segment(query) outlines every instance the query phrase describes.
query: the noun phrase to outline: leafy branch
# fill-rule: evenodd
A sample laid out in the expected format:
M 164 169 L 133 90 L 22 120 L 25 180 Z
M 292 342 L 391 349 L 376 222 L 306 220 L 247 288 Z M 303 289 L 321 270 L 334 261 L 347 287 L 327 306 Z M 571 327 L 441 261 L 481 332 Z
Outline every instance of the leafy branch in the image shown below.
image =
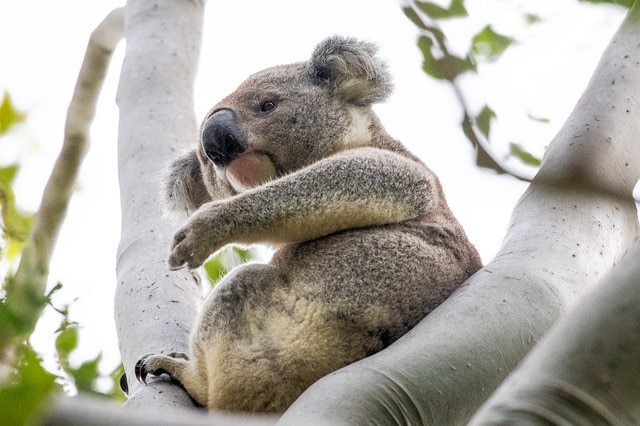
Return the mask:
M 43 192 L 40 206 L 25 242 L 15 274 L 7 274 L 3 286 L 4 296 L 0 301 L 0 376 L 2 401 L 21 400 L 16 405 L 0 410 L 3 424 L 22 424 L 40 410 L 47 401 L 46 396 L 53 390 L 55 377 L 43 369 L 35 352 L 25 343 L 32 333 L 43 310 L 50 300 L 51 293 L 45 294 L 50 262 L 58 235 L 65 216 L 82 161 L 87 150 L 90 125 L 95 114 L 97 99 L 104 81 L 111 55 L 123 34 L 123 9 L 117 9 L 107 16 L 91 35 L 68 110 L 62 147 Z M 5 184 L 1 186 L 3 220 L 5 232 L 11 231 L 10 238 L 25 236 L 10 228 L 11 222 L 6 219 L 16 212 L 9 184 L 16 171 L 4 168 L 2 172 Z M 3 131 L 24 117 L 14 111 L 7 97 L 0 107 L 0 123 Z M 8 413 L 21 417 L 20 422 L 15 417 L 6 423 Z M 27 222 L 18 230 L 23 231 L 29 226 Z M 6 375 L 13 367 L 17 367 L 12 374 Z M 18 410 L 21 405 L 29 409 Z
M 500 160 L 498 155 L 490 145 L 489 138 L 492 123 L 497 114 L 486 104 L 476 116 L 470 109 L 465 94 L 458 83 L 458 79 L 462 74 L 477 73 L 477 61 L 481 59 L 491 61 L 497 60 L 513 42 L 512 38 L 496 33 L 489 24 L 473 37 L 469 51 L 464 57 L 456 56 L 450 52 L 445 34 L 435 20 L 466 17 L 468 14 L 464 6 L 464 0 L 452 0 L 448 8 L 444 8 L 429 2 L 409 0 L 403 8 L 404 15 L 417 27 L 420 33 L 417 44 L 423 56 L 423 71 L 432 78 L 448 82 L 452 87 L 462 111 L 461 129 L 476 151 L 476 164 L 480 167 L 492 169 L 500 173 L 507 173 L 520 179 L 529 180 L 530 176 L 519 171 Z M 512 143 L 517 147 L 509 153 L 529 165 L 539 165 L 539 160 L 518 145 Z

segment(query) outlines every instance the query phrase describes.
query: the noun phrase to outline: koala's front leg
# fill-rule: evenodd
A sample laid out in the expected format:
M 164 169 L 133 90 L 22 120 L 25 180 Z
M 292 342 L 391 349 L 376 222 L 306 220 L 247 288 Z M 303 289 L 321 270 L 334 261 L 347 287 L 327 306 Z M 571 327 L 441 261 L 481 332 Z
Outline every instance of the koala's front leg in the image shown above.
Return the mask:
M 232 241 L 223 237 L 230 234 L 229 227 L 234 224 L 234 220 L 226 215 L 224 201 L 215 201 L 204 204 L 174 236 L 171 248 L 171 254 L 169 260 L 169 266 L 173 269 L 179 269 L 186 266 L 190 269 L 198 267 L 214 252 Z
M 359 148 L 329 157 L 302 169 L 237 196 L 203 205 L 175 236 L 169 261 L 169 266 L 175 269 L 186 266 L 192 269 L 202 264 L 211 253 L 228 243 L 286 243 L 307 241 L 348 229 L 402 222 L 419 217 L 442 200 L 441 190 L 434 175 L 421 163 L 392 152 L 373 148 Z

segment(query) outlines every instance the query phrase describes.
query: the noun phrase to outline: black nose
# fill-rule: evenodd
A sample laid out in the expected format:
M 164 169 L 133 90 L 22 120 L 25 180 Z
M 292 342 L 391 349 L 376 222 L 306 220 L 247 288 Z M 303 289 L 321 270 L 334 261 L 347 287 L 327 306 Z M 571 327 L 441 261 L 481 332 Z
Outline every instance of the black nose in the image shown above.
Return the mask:
M 214 113 L 208 118 L 203 127 L 201 137 L 202 146 L 207 157 L 215 164 L 219 166 L 224 166 L 240 154 L 246 149 L 246 139 L 238 127 L 237 119 L 235 113 L 228 109 L 223 109 Z

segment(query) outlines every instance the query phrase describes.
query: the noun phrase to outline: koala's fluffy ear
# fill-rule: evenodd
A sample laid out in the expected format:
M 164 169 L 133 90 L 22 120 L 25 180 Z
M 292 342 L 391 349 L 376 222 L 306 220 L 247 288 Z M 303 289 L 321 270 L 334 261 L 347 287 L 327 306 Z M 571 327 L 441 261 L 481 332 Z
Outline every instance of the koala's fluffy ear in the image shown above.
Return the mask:
M 163 186 L 164 210 L 166 214 L 180 220 L 185 218 L 203 204 L 211 200 L 211 196 L 208 192 L 203 180 L 200 164 L 196 150 L 192 150 L 174 160 L 166 169 L 163 178 Z
M 334 36 L 326 39 L 317 45 L 309 62 L 309 71 L 313 80 L 317 84 L 328 86 L 333 95 L 346 101 L 360 105 L 366 105 L 385 100 L 392 91 L 391 77 L 384 62 L 375 56 L 378 48 L 375 44 L 347 37 Z

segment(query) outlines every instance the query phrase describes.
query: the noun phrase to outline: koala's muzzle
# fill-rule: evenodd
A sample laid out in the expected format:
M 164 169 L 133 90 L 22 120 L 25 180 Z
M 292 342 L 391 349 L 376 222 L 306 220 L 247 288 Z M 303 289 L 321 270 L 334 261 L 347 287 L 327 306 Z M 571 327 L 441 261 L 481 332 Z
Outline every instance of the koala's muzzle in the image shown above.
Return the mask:
M 247 146 L 246 139 L 243 133 L 239 129 L 236 116 L 234 112 L 228 109 L 222 109 L 214 113 L 207 119 L 202 128 L 201 141 L 203 149 L 207 157 L 217 166 L 225 166 L 245 150 Z

